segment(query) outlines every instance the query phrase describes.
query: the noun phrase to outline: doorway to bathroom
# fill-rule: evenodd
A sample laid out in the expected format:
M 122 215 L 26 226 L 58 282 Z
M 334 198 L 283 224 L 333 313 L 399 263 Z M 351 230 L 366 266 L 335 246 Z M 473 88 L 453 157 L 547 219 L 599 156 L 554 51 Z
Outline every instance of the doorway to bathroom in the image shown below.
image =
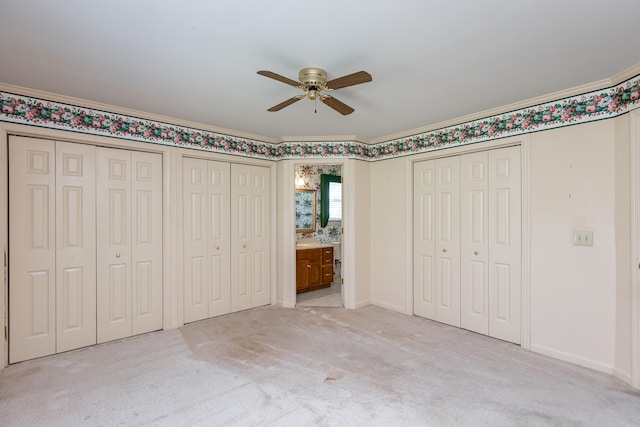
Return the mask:
M 296 306 L 311 306 L 344 307 L 342 271 L 342 235 L 343 231 L 342 204 L 342 166 L 338 164 L 296 164 L 295 171 L 296 214 Z

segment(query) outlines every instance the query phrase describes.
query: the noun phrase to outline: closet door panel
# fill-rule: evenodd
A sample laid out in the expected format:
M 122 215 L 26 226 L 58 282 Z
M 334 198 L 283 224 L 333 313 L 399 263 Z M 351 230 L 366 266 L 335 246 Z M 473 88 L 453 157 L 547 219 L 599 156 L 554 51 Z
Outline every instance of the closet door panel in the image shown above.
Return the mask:
M 435 316 L 436 320 L 455 326 L 460 326 L 460 200 L 459 157 L 451 157 L 436 160 L 436 258 L 435 291 L 436 299 Z
M 10 253 L 9 276 L 9 335 L 10 339 L 9 352 L 9 362 L 13 363 L 54 353 L 56 349 L 56 305 L 55 212 L 55 146 L 53 141 L 11 136 L 9 140 L 9 222 L 11 226 L 9 232 L 9 249 Z
M 435 252 L 436 248 L 435 243 L 435 160 L 419 162 L 414 164 L 414 288 L 414 314 L 435 320 Z
M 96 159 L 97 165 L 97 197 L 102 203 L 101 208 L 97 210 L 97 274 L 97 339 L 98 343 L 130 336 L 131 332 L 131 212 L 131 151 L 97 147 Z
M 132 151 L 131 156 L 131 181 L 132 189 L 131 252 L 132 256 L 131 295 L 131 312 L 132 325 L 131 334 L 137 334 L 162 329 L 162 297 L 163 293 L 162 284 L 162 249 L 163 245 L 162 236 L 162 155 L 155 153 L 148 153 Z
M 270 300 L 270 259 L 269 252 L 270 235 L 269 231 L 270 205 L 270 170 L 265 167 L 260 167 L 254 166 L 252 169 L 252 219 L 251 238 L 253 278 L 252 289 L 252 307 L 256 307 L 269 304 Z
M 56 142 L 56 253 L 57 287 L 56 296 L 57 340 L 56 351 L 60 352 L 89 345 L 96 344 L 96 238 L 95 161 L 95 146 Z
M 229 313 L 231 309 L 230 260 L 230 176 L 230 164 L 224 162 L 208 161 L 207 167 L 208 175 L 209 224 L 208 247 L 208 253 L 210 269 L 210 278 L 208 316 L 211 317 Z
M 252 175 L 251 166 L 245 165 L 231 164 L 231 233 L 231 308 L 232 312 L 251 308 L 251 289 L 253 285 L 254 277 L 251 259 L 252 244 L 251 237 L 253 233 L 252 227 L 253 207 L 251 179 Z
M 207 182 L 208 168 L 207 160 L 184 158 L 183 163 L 184 250 L 184 295 L 185 323 L 201 320 L 207 318 L 209 313 L 209 278 L 208 239 L 209 235 L 208 212 L 208 186 Z
M 490 238 L 489 291 L 489 335 L 501 339 L 519 344 L 521 339 L 521 182 L 520 147 L 512 147 L 491 151 L 489 155 L 490 184 L 489 191 L 489 234 Z
M 488 236 L 488 152 L 480 152 L 461 156 L 461 222 L 460 226 L 461 236 L 461 327 L 483 334 L 488 334 L 489 319 L 488 314 L 489 305 L 488 272 L 489 251 Z

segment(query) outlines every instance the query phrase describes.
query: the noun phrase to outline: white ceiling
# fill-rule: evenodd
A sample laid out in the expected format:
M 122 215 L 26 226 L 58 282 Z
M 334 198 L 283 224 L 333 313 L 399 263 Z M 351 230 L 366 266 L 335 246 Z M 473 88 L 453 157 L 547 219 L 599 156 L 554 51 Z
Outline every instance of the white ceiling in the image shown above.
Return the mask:
M 392 1 L 330 0 L 311 2 L 279 0 L 210 1 L 206 0 L 63 0 L 2 0 L 0 7 L 0 83 L 17 85 L 267 137 L 354 135 L 369 140 L 434 124 L 439 122 L 607 78 L 639 63 L 640 0 L 396 0 Z M 299 69 L 309 66 L 324 67 L 331 79 L 365 69 L 373 76 L 373 82 L 334 91 L 332 95 L 357 110 L 346 117 L 319 103 L 315 115 L 313 101 L 303 100 L 273 114 L 266 109 L 302 92 L 290 86 L 255 74 L 259 70 L 269 70 L 296 80 Z

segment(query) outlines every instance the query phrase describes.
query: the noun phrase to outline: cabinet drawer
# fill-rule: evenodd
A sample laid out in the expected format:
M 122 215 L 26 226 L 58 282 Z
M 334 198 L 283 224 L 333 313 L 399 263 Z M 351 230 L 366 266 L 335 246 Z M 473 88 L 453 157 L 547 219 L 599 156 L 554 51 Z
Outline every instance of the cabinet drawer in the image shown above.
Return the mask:
M 333 270 L 332 266 L 323 266 L 322 269 L 322 283 L 324 284 L 331 283 L 333 280 Z
M 322 254 L 321 249 L 299 249 L 297 250 L 296 251 L 296 260 L 305 259 L 321 258 Z

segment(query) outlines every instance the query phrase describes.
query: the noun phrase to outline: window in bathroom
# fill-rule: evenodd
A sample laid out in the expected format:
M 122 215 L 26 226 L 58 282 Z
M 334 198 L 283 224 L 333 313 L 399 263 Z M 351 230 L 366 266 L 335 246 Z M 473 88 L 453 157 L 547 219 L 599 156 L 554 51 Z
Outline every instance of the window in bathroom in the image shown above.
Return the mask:
M 342 207 L 342 193 L 341 182 L 329 182 L 329 221 L 341 221 Z
M 320 189 L 321 227 L 326 227 L 329 220 L 330 221 L 341 221 L 342 211 L 342 195 L 341 176 L 322 174 L 321 176 Z

